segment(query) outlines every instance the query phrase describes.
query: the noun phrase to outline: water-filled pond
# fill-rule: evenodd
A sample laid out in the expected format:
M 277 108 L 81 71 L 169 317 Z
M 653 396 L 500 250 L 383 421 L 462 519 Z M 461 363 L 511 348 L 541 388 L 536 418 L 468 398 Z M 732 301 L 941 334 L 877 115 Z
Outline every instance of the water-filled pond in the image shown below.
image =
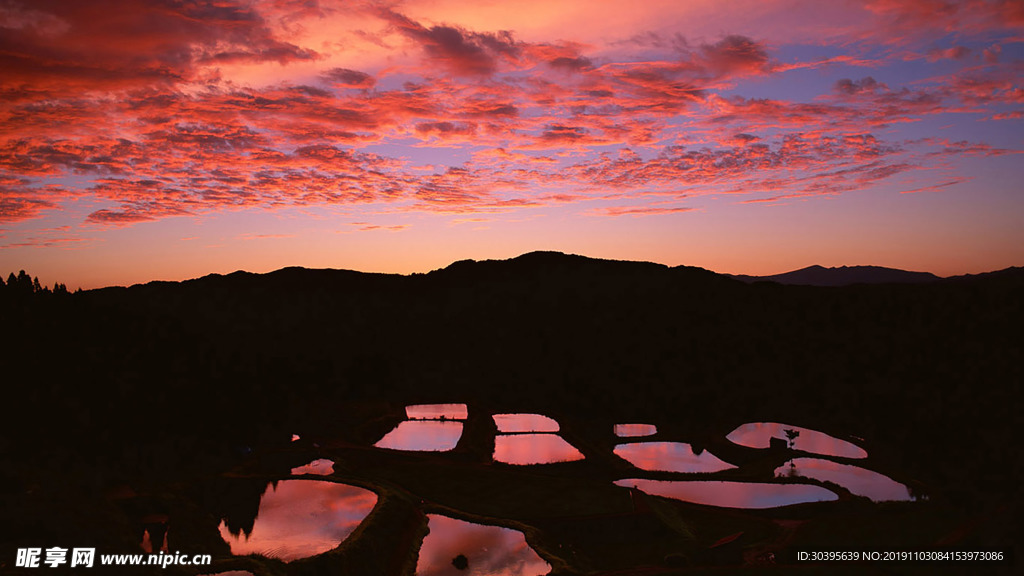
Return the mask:
M 776 477 L 792 477 L 797 476 L 832 482 L 845 488 L 853 494 L 863 496 L 877 502 L 886 501 L 908 501 L 914 499 L 906 486 L 879 473 L 852 465 L 841 464 L 822 459 L 812 458 L 795 458 L 775 470 Z
M 718 458 L 706 450 L 697 455 L 689 444 L 676 442 L 641 442 L 617 445 L 613 451 L 616 455 L 628 461 L 635 466 L 644 470 L 692 473 L 707 473 L 714 472 L 737 467 Z
M 258 513 L 251 534 L 231 534 L 222 520 L 219 529 L 222 537 L 230 546 L 233 555 L 259 554 L 288 561 L 320 554 L 336 547 L 355 530 L 376 504 L 377 496 L 371 491 L 362 488 L 320 480 L 293 479 L 278 482 L 276 486 L 269 485 L 260 500 Z
M 641 437 L 653 435 L 657 433 L 657 427 L 651 424 L 631 423 L 619 424 L 614 425 L 614 432 L 617 437 Z
M 635 487 L 648 494 L 672 498 L 694 503 L 729 508 L 756 509 L 771 508 L 802 503 L 838 500 L 838 496 L 831 491 L 819 486 L 804 484 L 784 484 L 717 481 L 666 481 L 642 479 L 623 479 L 615 482 L 616 485 L 629 488 Z
M 528 433 L 555 432 L 559 432 L 559 424 L 554 419 L 538 414 L 494 414 L 493 419 L 499 432 L 504 433 Z
M 446 420 L 410 420 L 402 422 L 375 444 L 376 447 L 408 451 L 447 451 L 455 448 L 462 434 L 463 426 L 461 422 Z
M 295 475 L 309 474 L 316 475 L 328 475 L 333 474 L 334 470 L 333 469 L 334 461 L 327 459 L 317 459 L 307 464 L 292 469 L 290 474 Z
M 547 574 L 551 568 L 527 543 L 522 532 L 504 527 L 481 525 L 432 514 L 427 516 L 429 533 L 423 541 L 416 568 L 416 576 L 454 576 L 475 575 L 498 576 L 531 576 Z
M 727 439 L 738 445 L 754 448 L 768 448 L 773 437 L 790 442 L 793 449 L 818 454 L 850 458 L 867 458 L 867 452 L 853 443 L 833 437 L 818 431 L 800 427 L 777 423 L 749 423 L 740 426 L 727 435 Z
M 496 462 L 519 465 L 544 464 L 580 460 L 584 459 L 584 455 L 578 450 L 558 435 L 550 433 L 520 434 L 496 435 L 495 440 L 495 448 L 493 458 Z
M 439 420 L 443 419 L 452 420 L 465 420 L 468 416 L 468 409 L 466 404 L 456 403 L 449 403 L 447 404 L 432 404 L 410 405 L 406 406 L 406 414 L 408 419 L 415 420 Z

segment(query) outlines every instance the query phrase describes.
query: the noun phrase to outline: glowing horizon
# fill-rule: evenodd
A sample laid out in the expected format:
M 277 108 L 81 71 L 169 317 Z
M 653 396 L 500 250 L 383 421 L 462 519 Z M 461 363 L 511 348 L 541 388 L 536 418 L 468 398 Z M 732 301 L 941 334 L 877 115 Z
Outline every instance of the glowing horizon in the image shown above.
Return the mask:
M 24 269 L 44 282 L 86 288 L 297 266 L 397 273 L 425 272 L 464 259 L 507 259 L 535 250 L 554 250 L 593 257 L 699 266 L 723 273 L 769 275 L 810 266 L 875 265 L 951 276 L 1024 265 L 1024 174 L 1019 155 L 1024 148 L 1024 4 L 1011 0 L 664 1 L 625 6 L 620 2 L 400 0 L 105 1 L 11 0 L 0 6 L 0 274 Z

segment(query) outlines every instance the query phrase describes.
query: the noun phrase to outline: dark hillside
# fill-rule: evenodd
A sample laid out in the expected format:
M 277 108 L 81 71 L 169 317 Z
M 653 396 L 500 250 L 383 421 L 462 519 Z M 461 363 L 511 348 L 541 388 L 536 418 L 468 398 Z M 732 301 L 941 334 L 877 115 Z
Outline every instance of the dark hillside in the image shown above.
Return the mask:
M 297 431 L 332 426 L 353 403 L 457 401 L 593 419 L 672 421 L 679 430 L 724 432 L 746 421 L 798 422 L 863 437 L 875 455 L 931 489 L 935 497 L 969 507 L 1016 497 L 1021 471 L 1017 427 L 1021 406 L 1024 269 L 927 284 L 860 285 L 841 288 L 747 284 L 700 269 L 597 260 L 554 253 L 531 253 L 509 261 L 460 262 L 428 274 L 405 276 L 291 268 L 261 275 L 240 272 L 177 283 L 158 283 L 77 293 L 4 298 L 2 308 L 9 342 L 2 350 L 7 395 L 2 458 L 46 471 L 89 469 L 77 481 L 103 484 L 117 479 L 224 466 L 238 446 Z

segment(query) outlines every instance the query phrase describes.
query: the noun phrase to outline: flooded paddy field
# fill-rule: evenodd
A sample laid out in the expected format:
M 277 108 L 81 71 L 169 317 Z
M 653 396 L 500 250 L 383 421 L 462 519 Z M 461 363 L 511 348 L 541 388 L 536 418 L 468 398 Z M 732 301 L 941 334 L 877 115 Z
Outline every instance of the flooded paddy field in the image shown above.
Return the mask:
M 295 576 L 330 574 L 402 575 L 492 570 L 572 576 L 622 574 L 835 573 L 836 566 L 797 563 L 795 552 L 814 548 L 1011 549 L 1020 541 L 1014 509 L 1019 493 L 1020 346 L 1002 336 L 1019 327 L 1019 282 L 925 288 L 824 290 L 742 285 L 698 270 L 582 263 L 583 273 L 569 260 L 548 268 L 490 269 L 467 276 L 459 267 L 420 277 L 330 275 L 296 282 L 287 270 L 271 278 L 236 276 L 84 294 L 63 308 L 27 308 L 5 316 L 21 335 L 4 354 L 11 387 L 0 446 L 0 572 L 14 570 L 17 549 L 86 546 L 105 554 L 174 553 L 210 555 L 211 565 L 140 569 L 132 574 Z M 897 573 L 931 574 L 930 566 L 909 564 Z
M 337 421 L 314 419 L 235 452 L 230 469 L 163 484 L 158 480 L 121 487 L 122 494 L 99 503 L 100 508 L 119 511 L 126 541 L 143 512 L 161 511 L 169 549 L 186 547 L 211 552 L 214 570 L 263 576 L 331 573 L 416 574 L 568 575 L 643 568 L 661 573 L 716 567 L 786 564 L 801 546 L 842 543 L 854 529 L 863 543 L 892 544 L 896 525 L 901 546 L 929 546 L 957 532 L 965 517 L 930 500 L 927 489 L 897 468 L 886 471 L 892 478 L 870 469 L 886 465 L 851 436 L 829 431 L 860 451 L 809 457 L 791 441 L 797 428 L 782 424 L 761 448 L 729 432 L 750 427 L 748 423 L 694 432 L 692 427 L 657 421 L 658 441 L 622 434 L 613 417 L 533 414 L 520 418 L 470 400 L 461 412 L 421 405 L 415 411 L 396 403 L 367 403 L 339 408 Z M 384 442 L 407 424 L 458 425 L 461 433 L 438 446 L 436 432 L 424 427 L 420 439 L 411 431 L 403 442 Z M 800 438 L 826 434 L 801 426 Z M 501 447 L 510 438 L 523 443 L 519 449 Z M 556 449 L 537 438 L 556 438 Z

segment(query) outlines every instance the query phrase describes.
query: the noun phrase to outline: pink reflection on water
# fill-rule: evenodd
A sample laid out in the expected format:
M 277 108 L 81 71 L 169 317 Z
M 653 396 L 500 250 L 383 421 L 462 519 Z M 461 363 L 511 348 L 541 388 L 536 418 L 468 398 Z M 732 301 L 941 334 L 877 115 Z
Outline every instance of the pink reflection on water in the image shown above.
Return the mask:
M 818 431 L 779 423 L 749 423 L 738 427 L 728 435 L 727 439 L 738 445 L 754 448 L 768 448 L 772 437 L 787 439 L 786 431 L 791 430 L 799 433 L 793 441 L 793 448 L 807 452 L 849 458 L 867 458 L 867 452 L 853 443 L 838 439 Z
M 657 433 L 657 429 L 655 425 L 649 424 L 616 424 L 614 427 L 614 432 L 617 437 L 640 437 L 653 435 Z
M 403 421 L 374 445 L 379 448 L 410 451 L 447 451 L 453 449 L 457 445 L 462 433 L 463 426 L 462 422 L 425 420 Z
M 760 509 L 777 507 L 801 503 L 838 500 L 838 495 L 820 486 L 801 484 L 778 484 L 713 481 L 665 481 L 642 479 L 623 479 L 615 482 L 616 485 L 629 488 L 635 487 L 648 494 L 678 499 L 689 502 L 721 507 L 749 509 Z
M 776 477 L 800 476 L 834 483 L 844 487 L 853 494 L 864 496 L 876 502 L 887 501 L 908 501 L 914 499 L 906 486 L 876 472 L 855 466 L 837 463 L 826 460 L 813 458 L 796 458 L 774 470 Z
M 508 464 L 523 465 L 542 464 L 582 460 L 585 456 L 574 447 L 556 434 L 522 434 L 500 435 L 495 437 L 494 461 Z
M 148 529 L 144 531 L 142 543 L 140 545 L 143 551 L 144 551 L 148 554 L 161 551 L 168 552 L 168 531 L 165 531 L 163 535 L 161 546 L 155 550 L 153 548 L 150 531 Z
M 407 418 L 414 420 L 438 420 L 442 419 L 453 420 L 465 420 L 468 416 L 468 409 L 466 404 L 451 403 L 447 404 L 432 404 L 412 405 L 406 406 L 406 412 Z
M 219 528 L 222 538 L 229 543 L 233 555 L 259 554 L 287 561 L 309 557 L 333 549 L 349 536 L 374 507 L 377 497 L 373 492 L 358 487 L 317 480 L 296 479 L 279 481 L 276 487 L 269 486 L 261 498 L 258 512 L 252 532 L 247 539 L 244 534 L 233 536 L 222 521 Z
M 437 515 L 428 515 L 429 533 L 424 540 L 420 552 L 416 570 L 417 576 L 452 576 L 475 575 L 498 576 L 534 576 L 547 574 L 552 568 L 529 547 L 522 532 L 502 527 L 481 525 Z M 465 570 L 460 570 L 453 565 L 452 560 L 459 555 L 465 556 L 468 562 Z
M 614 453 L 641 469 L 653 471 L 684 472 L 689 473 L 714 472 L 737 467 L 721 460 L 706 450 L 699 455 L 695 454 L 689 444 L 674 442 L 643 442 L 639 443 L 621 444 L 615 447 Z
M 328 475 L 333 474 L 334 470 L 333 469 L 334 462 L 328 459 L 317 459 L 305 465 L 291 469 L 291 475 L 309 474 L 320 475 Z
M 559 424 L 554 419 L 538 414 L 497 414 L 492 416 L 499 432 L 506 433 L 559 432 Z

